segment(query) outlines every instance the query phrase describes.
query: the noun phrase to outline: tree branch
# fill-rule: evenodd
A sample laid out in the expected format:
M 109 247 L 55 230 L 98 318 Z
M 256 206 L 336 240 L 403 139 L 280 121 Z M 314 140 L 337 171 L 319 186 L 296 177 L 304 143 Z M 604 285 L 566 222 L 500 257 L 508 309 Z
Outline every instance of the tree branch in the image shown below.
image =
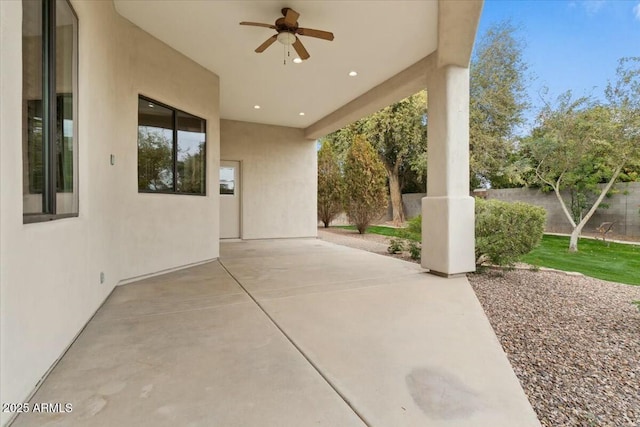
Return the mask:
M 599 196 L 590 209 L 580 222 L 577 227 L 582 228 L 588 221 L 595 212 L 604 198 L 611 188 L 617 179 L 622 169 L 623 165 L 619 164 L 616 168 L 611 178 L 605 187 L 604 187 Z
M 546 180 L 540 172 L 540 168 L 544 162 L 544 158 L 542 161 L 541 160 L 535 170 L 536 176 L 544 183 L 552 187 L 553 189 L 554 185 L 551 181 Z
M 576 228 L 576 224 L 567 207 L 564 200 L 561 195 L 560 188 L 560 183 L 563 176 L 564 172 L 560 174 L 560 175 L 556 183 L 550 184 L 551 185 L 565 215 L 574 229 Z

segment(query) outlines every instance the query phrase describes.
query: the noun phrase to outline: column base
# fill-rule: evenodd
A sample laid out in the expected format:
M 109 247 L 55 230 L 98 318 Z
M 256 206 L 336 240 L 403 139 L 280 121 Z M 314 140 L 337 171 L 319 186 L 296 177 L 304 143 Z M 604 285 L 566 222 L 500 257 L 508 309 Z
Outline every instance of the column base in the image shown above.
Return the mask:
M 465 277 L 467 273 L 461 273 L 451 274 L 440 272 L 433 270 L 428 270 L 427 273 L 430 274 L 440 277 L 447 278 L 452 278 Z
M 445 277 L 449 277 L 475 271 L 475 226 L 474 209 L 475 201 L 471 196 L 453 197 L 428 197 L 422 199 L 422 249 L 421 264 L 423 268 L 427 269 L 433 274 Z

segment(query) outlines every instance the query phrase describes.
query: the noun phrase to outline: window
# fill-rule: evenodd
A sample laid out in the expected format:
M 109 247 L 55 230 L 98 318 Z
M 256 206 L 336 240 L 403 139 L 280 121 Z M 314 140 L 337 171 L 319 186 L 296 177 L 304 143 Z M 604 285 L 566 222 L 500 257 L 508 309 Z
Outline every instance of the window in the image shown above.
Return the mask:
M 44 221 L 78 215 L 77 166 L 77 78 L 78 46 L 77 35 L 78 21 L 74 11 L 67 0 L 23 0 L 22 46 L 23 84 L 23 223 Z
M 235 168 L 229 167 L 221 166 L 219 171 L 220 189 L 220 195 L 235 195 Z
M 138 188 L 139 192 L 153 192 L 200 195 L 205 195 L 205 176 L 206 124 L 205 120 L 162 104 L 149 98 L 139 96 L 138 109 Z

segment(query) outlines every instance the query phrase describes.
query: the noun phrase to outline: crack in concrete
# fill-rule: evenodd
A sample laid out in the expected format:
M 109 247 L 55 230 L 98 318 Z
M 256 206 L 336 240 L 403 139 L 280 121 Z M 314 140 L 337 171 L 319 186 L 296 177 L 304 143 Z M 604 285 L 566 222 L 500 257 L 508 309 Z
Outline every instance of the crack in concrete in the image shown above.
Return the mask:
M 363 414 L 355 408 L 355 407 L 349 400 L 325 374 L 321 370 L 299 346 L 295 342 L 276 321 L 259 302 L 243 285 L 223 263 L 222 259 L 218 259 L 218 262 L 227 273 L 243 290 L 249 297 L 286 339 L 309 364 L 345 403 L 364 424 L 366 427 L 372 427 Z

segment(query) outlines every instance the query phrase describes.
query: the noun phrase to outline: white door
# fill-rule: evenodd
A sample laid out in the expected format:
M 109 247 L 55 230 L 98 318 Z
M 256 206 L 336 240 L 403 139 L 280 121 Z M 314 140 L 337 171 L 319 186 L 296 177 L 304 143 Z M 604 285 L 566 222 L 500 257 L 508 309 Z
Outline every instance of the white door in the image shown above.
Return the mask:
M 240 161 L 226 161 L 222 160 L 220 164 L 220 169 L 219 173 L 220 181 L 220 238 L 225 239 L 236 238 L 240 238 L 240 202 L 241 198 L 240 171 Z

